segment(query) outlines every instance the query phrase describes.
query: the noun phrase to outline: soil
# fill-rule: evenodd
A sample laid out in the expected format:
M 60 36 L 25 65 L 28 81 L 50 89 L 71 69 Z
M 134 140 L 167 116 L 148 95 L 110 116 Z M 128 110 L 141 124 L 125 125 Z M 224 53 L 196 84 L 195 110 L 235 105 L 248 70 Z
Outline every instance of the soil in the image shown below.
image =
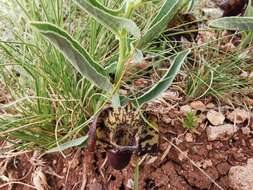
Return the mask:
M 102 153 L 91 153 L 83 149 L 76 148 L 65 151 L 66 159 L 59 153 L 46 155 L 36 161 L 43 164 L 37 164 L 33 162 L 33 153 L 27 153 L 10 159 L 5 174 L 16 182 L 22 182 L 23 184 L 12 184 L 12 190 L 27 190 L 34 189 L 24 184 L 28 184 L 33 185 L 34 174 L 37 167 L 42 165 L 42 170 L 45 175 L 49 188 L 55 190 L 72 190 L 87 189 L 96 190 L 105 189 L 114 190 L 132 189 L 135 167 L 138 161 L 140 170 L 139 181 L 139 189 L 143 189 L 192 190 L 205 189 L 216 190 L 221 189 L 230 190 L 230 188 L 227 174 L 231 167 L 245 164 L 249 158 L 253 158 L 253 141 L 252 134 L 243 134 L 241 129 L 230 138 L 214 141 L 208 141 L 205 129 L 209 122 L 204 118 L 195 131 L 190 132 L 183 128 L 181 120 L 182 114 L 177 108 L 166 109 L 157 107 L 156 109 L 162 110 L 164 112 L 159 123 L 160 135 L 159 153 L 155 156 L 133 157 L 130 164 L 124 169 L 120 171 L 114 170 L 107 165 L 106 160 L 106 155 Z M 9 190 L 10 186 L 1 186 L 7 182 L 0 181 L 0 189 Z M 240 127 L 244 127 L 243 123 Z

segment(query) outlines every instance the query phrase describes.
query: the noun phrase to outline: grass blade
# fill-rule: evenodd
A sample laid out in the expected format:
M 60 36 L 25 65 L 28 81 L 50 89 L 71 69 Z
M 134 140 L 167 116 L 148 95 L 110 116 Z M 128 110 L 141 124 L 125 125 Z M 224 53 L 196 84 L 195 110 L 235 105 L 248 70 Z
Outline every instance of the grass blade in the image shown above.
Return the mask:
M 59 151 L 61 152 L 67 149 L 72 147 L 76 147 L 81 145 L 87 141 L 88 137 L 88 135 L 81 137 L 67 142 L 58 146 L 47 151 L 46 153 L 50 153 L 59 152 Z

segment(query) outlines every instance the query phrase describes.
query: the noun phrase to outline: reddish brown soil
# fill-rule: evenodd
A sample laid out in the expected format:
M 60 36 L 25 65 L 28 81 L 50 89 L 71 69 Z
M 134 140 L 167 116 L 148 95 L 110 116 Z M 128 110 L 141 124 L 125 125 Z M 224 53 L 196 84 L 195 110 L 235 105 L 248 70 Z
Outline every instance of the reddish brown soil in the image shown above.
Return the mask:
M 213 179 L 225 190 L 230 190 L 227 174 L 231 166 L 246 164 L 247 159 L 253 156 L 253 140 L 252 136 L 243 134 L 239 132 L 229 139 L 225 141 L 220 141 L 208 142 L 204 128 L 198 127 L 199 134 L 194 133 L 194 142 L 190 143 L 185 142 L 184 130 L 179 122 L 175 122 L 173 126 L 169 124 L 160 123 L 161 140 L 160 145 L 160 151 L 157 157 L 148 157 L 140 164 L 140 172 L 139 189 L 145 189 L 188 190 L 209 189 L 213 190 L 220 189 L 213 182 L 204 175 L 203 171 Z M 50 189 L 57 190 L 78 190 L 85 185 L 85 189 L 99 190 L 101 189 L 118 190 L 129 189 L 128 186 L 133 178 L 134 174 L 134 166 L 139 158 L 134 157 L 128 167 L 121 171 L 117 171 L 112 169 L 106 164 L 101 168 L 105 160 L 106 155 L 97 153 L 93 155 L 80 149 L 73 149 L 66 152 L 67 156 L 65 159 L 59 154 L 46 155 L 42 159 L 45 163 L 43 170 L 46 175 Z M 32 154 L 25 154 L 12 159 L 8 166 L 8 174 L 12 176 L 12 179 L 19 179 L 18 181 L 32 185 L 32 174 L 35 168 L 30 162 Z M 201 170 L 193 165 L 189 159 L 172 146 L 168 153 L 162 161 L 161 159 L 165 152 L 171 145 L 169 142 L 173 140 L 179 149 L 188 155 L 189 158 L 203 170 Z M 29 190 L 33 188 L 17 184 L 12 186 L 12 190 Z M 0 188 L 8 190 L 8 186 Z M 5 184 L 0 181 L 0 185 Z

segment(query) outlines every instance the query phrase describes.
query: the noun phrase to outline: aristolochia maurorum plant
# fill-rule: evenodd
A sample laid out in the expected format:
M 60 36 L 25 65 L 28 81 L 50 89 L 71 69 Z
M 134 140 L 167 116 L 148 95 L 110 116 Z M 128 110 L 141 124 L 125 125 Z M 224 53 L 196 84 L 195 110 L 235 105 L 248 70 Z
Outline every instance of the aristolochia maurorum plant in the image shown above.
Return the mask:
M 140 114 L 138 107 L 142 106 L 143 104 L 156 98 L 163 92 L 168 89 L 190 51 L 188 50 L 180 52 L 173 56 L 171 66 L 160 80 L 146 92 L 137 98 L 124 97 L 123 102 L 119 93 L 120 85 L 129 60 L 136 54 L 141 54 L 141 50 L 145 47 L 166 28 L 167 25 L 185 4 L 185 1 L 179 0 L 165 0 L 154 18 L 148 25 L 147 30 L 141 32 L 135 22 L 130 19 L 135 9 L 150 0 L 125 0 L 120 8 L 116 10 L 109 9 L 96 0 L 74 0 L 77 6 L 94 18 L 99 23 L 112 32 L 115 36 L 119 43 L 117 64 L 115 70 L 115 78 L 111 80 L 107 71 L 101 64 L 97 63 L 83 47 L 65 31 L 53 24 L 42 22 L 31 22 L 31 26 L 35 28 L 66 57 L 69 61 L 81 75 L 90 81 L 98 88 L 107 94 L 107 97 L 112 97 L 103 105 L 107 107 L 101 109 L 96 115 L 89 131 L 88 149 L 93 152 L 97 146 L 99 150 L 107 151 L 109 164 L 116 169 L 122 169 L 129 163 L 132 153 L 136 152 L 139 156 L 148 153 L 153 153 L 157 151 L 158 143 L 158 134 L 157 119 L 154 115 L 147 113 Z

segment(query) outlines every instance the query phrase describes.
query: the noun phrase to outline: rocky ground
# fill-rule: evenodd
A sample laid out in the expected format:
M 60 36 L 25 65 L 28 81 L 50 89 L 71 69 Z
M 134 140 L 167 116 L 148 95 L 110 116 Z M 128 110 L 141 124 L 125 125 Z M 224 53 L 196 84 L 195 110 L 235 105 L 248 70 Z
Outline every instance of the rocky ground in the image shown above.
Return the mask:
M 249 190 L 253 189 L 253 115 L 252 104 L 245 104 L 245 107 L 234 107 L 224 104 L 216 104 L 211 98 L 185 103 L 183 98 L 179 96 L 176 92 L 168 91 L 161 99 L 148 105 L 146 109 L 152 110 L 158 114 L 160 118 L 159 128 L 160 132 L 160 141 L 159 152 L 157 156 L 145 156 L 141 158 L 134 157 L 128 167 L 121 171 L 117 171 L 110 168 L 106 162 L 106 155 L 98 153 L 92 154 L 82 149 L 72 149 L 65 151 L 66 159 L 60 154 L 53 154 L 40 157 L 38 152 L 27 153 L 6 159 L 2 159 L 0 174 L 0 189 L 24 190 L 33 189 L 34 186 L 41 190 L 48 189 L 60 190 L 89 189 L 93 190 L 106 189 L 133 189 L 133 180 L 135 167 L 138 162 L 140 167 L 139 185 L 139 189 L 146 189 L 193 190 L 200 189 Z M 196 128 L 188 128 L 183 127 L 189 112 L 194 114 L 196 121 Z M 247 97 L 248 103 L 253 100 L 250 95 Z

